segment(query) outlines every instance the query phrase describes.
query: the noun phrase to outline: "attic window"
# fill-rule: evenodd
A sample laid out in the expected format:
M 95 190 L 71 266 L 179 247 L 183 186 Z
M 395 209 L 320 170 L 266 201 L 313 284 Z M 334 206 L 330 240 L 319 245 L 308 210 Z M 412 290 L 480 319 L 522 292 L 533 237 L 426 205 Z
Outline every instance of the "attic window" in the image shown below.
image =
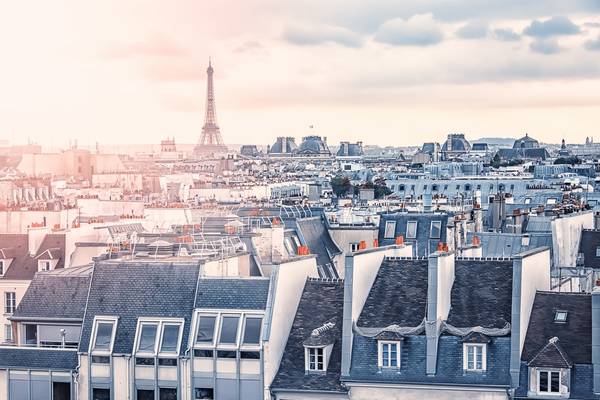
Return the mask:
M 115 317 L 96 317 L 92 334 L 91 351 L 94 354 L 111 354 L 115 336 L 117 320 Z
M 39 260 L 38 263 L 38 271 L 50 271 L 51 269 L 51 261 L 49 260 Z
M 439 239 L 441 235 L 441 221 L 433 221 L 431 222 L 430 231 L 430 238 L 437 239 Z
M 400 368 L 400 341 L 378 341 L 378 366 L 381 368 Z
M 148 356 L 172 356 L 178 354 L 182 337 L 182 330 L 183 320 L 176 318 L 171 319 L 151 320 L 139 320 L 138 323 L 136 339 L 136 353 L 143 357 Z
M 306 371 L 325 371 L 325 347 L 305 347 L 306 367 Z
M 395 238 L 396 221 L 386 221 L 385 225 L 384 238 L 387 239 L 391 239 Z
M 596 249 L 596 257 L 599 257 L 600 259 L 600 246 L 597 246 Z
M 557 323 L 566 323 L 568 312 L 563 310 L 557 310 L 556 312 L 555 310 L 554 322 Z
M 406 235 L 407 239 L 415 239 L 417 236 L 417 221 L 408 221 L 407 226 Z
M 5 273 L 6 268 L 5 267 L 5 262 L 4 260 L 0 260 L 0 277 L 3 277 Z

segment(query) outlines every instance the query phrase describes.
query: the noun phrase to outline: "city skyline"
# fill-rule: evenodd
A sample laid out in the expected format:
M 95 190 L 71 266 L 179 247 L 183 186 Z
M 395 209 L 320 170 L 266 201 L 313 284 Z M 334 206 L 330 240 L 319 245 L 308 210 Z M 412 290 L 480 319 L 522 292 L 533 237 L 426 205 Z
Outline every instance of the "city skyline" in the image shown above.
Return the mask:
M 202 131 L 206 87 L 205 71 L 209 56 L 213 57 L 220 124 L 226 144 L 272 144 L 277 136 L 303 136 L 313 133 L 327 137 L 330 143 L 362 140 L 368 145 L 418 145 L 424 141 L 442 141 L 449 132 L 464 132 L 469 139 L 484 137 L 522 137 L 526 132 L 545 143 L 584 142 L 586 137 L 597 136 L 595 118 L 600 110 L 600 5 L 595 1 L 493 2 L 481 8 L 466 0 L 450 4 L 439 2 L 379 2 L 367 5 L 360 2 L 283 4 L 276 2 L 221 2 L 218 6 L 185 1 L 175 7 L 166 2 L 120 4 L 112 1 L 87 6 L 68 1 L 58 4 L 10 3 L 0 17 L 2 32 L 0 42 L 5 52 L 4 73 L 0 75 L 0 139 L 20 144 L 29 140 L 48 146 L 66 147 L 73 138 L 83 145 L 129 143 L 158 143 L 166 137 L 174 137 L 177 143 L 196 143 Z

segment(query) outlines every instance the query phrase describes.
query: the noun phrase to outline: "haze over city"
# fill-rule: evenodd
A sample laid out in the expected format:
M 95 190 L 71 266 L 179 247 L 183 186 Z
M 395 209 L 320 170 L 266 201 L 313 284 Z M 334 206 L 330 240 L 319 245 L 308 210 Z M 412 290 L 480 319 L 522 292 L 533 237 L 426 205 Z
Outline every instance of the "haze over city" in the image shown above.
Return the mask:
M 45 145 L 65 146 L 76 137 L 81 144 L 154 143 L 169 135 L 181 143 L 196 143 L 202 125 L 205 68 L 210 55 L 214 63 L 220 126 L 230 143 L 270 144 L 275 136 L 309 134 L 308 126 L 333 141 L 362 139 L 368 144 L 376 144 L 375 136 L 392 145 L 416 145 L 451 132 L 463 132 L 471 139 L 494 136 L 518 138 L 528 131 L 543 142 L 580 141 L 597 133 L 597 116 L 600 111 L 600 3 L 593 0 L 553 1 L 489 1 L 483 6 L 478 1 L 312 1 L 292 2 L 270 1 L 177 1 L 106 1 L 90 3 L 63 0 L 50 2 L 4 2 L 0 16 L 0 45 L 4 53 L 0 77 L 0 138 L 23 144 L 28 140 Z

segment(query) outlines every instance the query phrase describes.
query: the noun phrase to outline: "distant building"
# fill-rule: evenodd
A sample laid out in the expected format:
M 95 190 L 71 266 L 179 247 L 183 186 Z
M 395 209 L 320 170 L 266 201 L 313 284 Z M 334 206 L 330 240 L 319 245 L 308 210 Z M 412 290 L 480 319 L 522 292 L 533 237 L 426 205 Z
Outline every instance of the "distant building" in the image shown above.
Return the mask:
M 331 152 L 326 142 L 326 137 L 322 138 L 319 136 L 312 135 L 304 137 L 302 142 L 297 151 L 296 154 L 300 156 L 330 156 Z
M 464 134 L 459 133 L 457 134 L 449 134 L 447 139 L 442 148 L 442 155 L 445 160 L 447 160 L 458 157 L 468 153 L 471 149 L 471 145 L 465 138 Z
M 273 145 L 269 149 L 268 147 L 267 153 L 271 156 L 291 156 L 298 148 L 293 137 L 278 137 Z
M 256 145 L 243 145 L 240 150 L 240 154 L 243 156 L 248 157 L 257 157 L 260 153 Z
M 546 148 L 540 146 L 538 141 L 530 137 L 526 134 L 525 136 L 519 139 L 515 140 L 512 149 L 499 149 L 497 153 L 502 160 L 511 160 L 515 159 L 528 160 L 544 160 L 548 158 L 549 154 Z
M 336 154 L 336 158 L 360 158 L 364 155 L 363 146 L 362 142 L 352 143 L 344 141 L 345 142 L 340 142 L 340 146 Z

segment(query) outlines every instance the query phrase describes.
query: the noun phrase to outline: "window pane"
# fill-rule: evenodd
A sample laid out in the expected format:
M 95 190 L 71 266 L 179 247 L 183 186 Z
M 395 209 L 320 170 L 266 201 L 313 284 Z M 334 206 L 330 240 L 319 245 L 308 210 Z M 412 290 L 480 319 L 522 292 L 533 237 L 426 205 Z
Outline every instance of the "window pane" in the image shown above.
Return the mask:
M 110 344 L 112 336 L 113 326 L 113 322 L 99 322 L 97 325 L 96 339 L 94 345 L 94 350 L 110 350 Z
M 388 239 L 393 238 L 395 238 L 395 234 L 396 222 L 394 221 L 386 221 L 385 227 L 384 238 Z
M 195 394 L 194 398 L 198 400 L 198 399 L 203 400 L 213 400 L 214 398 L 214 389 L 210 388 L 195 388 Z
M 138 389 L 137 392 L 137 400 L 154 400 L 154 391 L 152 390 L 144 390 Z
M 160 388 L 159 391 L 159 399 L 162 400 L 177 400 L 177 389 L 173 388 Z
M 539 373 L 539 391 L 542 392 L 547 392 L 548 390 L 548 373 L 543 371 Z
M 238 325 L 239 317 L 237 316 L 224 316 L 222 319 L 221 333 L 219 342 L 223 344 L 235 344 L 236 342 Z
M 412 239 L 416 238 L 417 234 L 417 222 L 415 221 L 409 221 L 407 224 L 407 232 L 406 234 L 407 238 Z
M 558 372 L 551 372 L 551 392 L 555 393 L 559 393 L 560 391 L 560 373 Z
M 108 389 L 104 389 L 94 388 L 92 392 L 92 400 L 110 400 L 110 390 Z
M 138 351 L 143 352 L 154 352 L 155 344 L 156 341 L 157 325 L 153 324 L 143 324 L 141 329 L 140 340 L 138 347 Z
M 432 221 L 431 224 L 431 228 L 430 237 L 433 238 L 438 238 L 438 240 L 441 236 L 441 221 Z
M 262 322 L 262 318 L 253 318 L 247 317 L 245 323 L 245 328 L 244 333 L 243 344 L 260 344 L 260 335 Z
M 161 352 L 177 352 L 177 347 L 180 329 L 180 325 L 164 325 L 163 332 L 162 341 L 160 349 Z
M 478 347 L 474 350 L 476 350 L 476 369 L 480 370 L 483 369 L 482 364 L 482 353 L 481 348 Z
M 214 338 L 214 329 L 215 325 L 216 317 L 212 316 L 201 316 L 199 320 L 198 327 L 198 332 L 196 341 L 199 343 L 212 343 Z

